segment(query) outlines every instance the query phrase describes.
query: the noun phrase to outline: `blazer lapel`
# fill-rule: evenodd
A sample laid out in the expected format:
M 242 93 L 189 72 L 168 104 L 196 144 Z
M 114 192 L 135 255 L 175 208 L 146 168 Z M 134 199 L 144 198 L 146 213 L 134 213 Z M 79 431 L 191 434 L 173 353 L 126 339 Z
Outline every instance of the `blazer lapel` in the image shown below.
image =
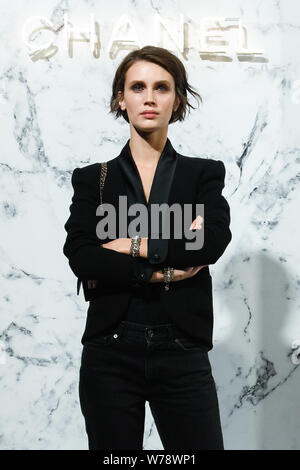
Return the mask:
M 166 143 L 158 161 L 151 187 L 148 204 L 146 199 L 140 175 L 134 160 L 132 156 L 128 140 L 117 159 L 119 167 L 123 180 L 123 189 L 125 189 L 127 196 L 128 208 L 131 204 L 138 203 L 144 204 L 148 210 L 149 229 L 148 240 L 148 259 L 151 264 L 160 264 L 165 260 L 168 250 L 168 239 L 162 239 L 162 225 L 160 219 L 159 230 L 159 239 L 150 238 L 151 230 L 150 220 L 151 204 L 169 204 L 169 198 L 177 164 L 178 156 L 168 137 Z M 133 216 L 128 218 L 132 220 Z

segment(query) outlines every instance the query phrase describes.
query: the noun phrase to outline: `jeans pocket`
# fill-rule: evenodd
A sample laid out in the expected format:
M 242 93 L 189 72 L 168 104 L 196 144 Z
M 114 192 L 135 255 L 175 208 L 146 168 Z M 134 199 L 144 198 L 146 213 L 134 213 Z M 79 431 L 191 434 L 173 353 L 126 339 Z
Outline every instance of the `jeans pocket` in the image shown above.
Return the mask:
M 84 346 L 88 348 L 96 348 L 99 346 L 103 346 L 101 345 L 107 346 L 118 340 L 119 336 L 117 333 L 113 332 L 108 334 L 102 335 L 100 335 L 93 339 L 85 342 Z
M 191 338 L 183 337 L 178 337 L 180 338 L 175 338 L 174 341 L 178 346 L 181 350 L 188 351 L 199 351 L 205 353 L 207 353 L 207 351 L 203 345 L 199 341 L 190 339 Z

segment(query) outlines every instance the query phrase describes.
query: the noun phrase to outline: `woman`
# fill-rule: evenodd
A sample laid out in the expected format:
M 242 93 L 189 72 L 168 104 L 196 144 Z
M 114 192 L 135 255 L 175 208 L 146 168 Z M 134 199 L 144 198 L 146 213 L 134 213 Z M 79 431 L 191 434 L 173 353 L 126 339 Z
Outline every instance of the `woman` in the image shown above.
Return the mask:
M 222 194 L 225 175 L 224 163 L 216 160 L 184 156 L 175 151 L 167 135 L 169 123 L 184 119 L 187 107 L 192 107 L 187 99 L 187 92 L 202 99 L 188 84 L 184 66 L 178 58 L 166 49 L 152 46 L 147 46 L 127 54 L 117 69 L 112 87 L 111 112 L 123 117 L 130 125 L 130 138 L 117 157 L 107 161 L 107 173 L 101 199 L 99 194 L 100 164 L 96 163 L 73 170 L 72 181 L 74 191 L 69 218 L 65 225 L 68 234 L 63 250 L 78 281 L 78 286 L 83 285 L 85 300 L 89 301 L 86 326 L 81 342 L 83 346 L 80 371 L 79 394 L 90 449 L 143 449 L 145 402 L 149 403 L 164 449 L 224 449 L 217 394 L 208 355 L 212 345 L 213 314 L 212 285 L 208 265 L 217 262 L 231 240 L 229 206 Z M 162 223 L 158 228 L 159 237 L 152 235 L 150 211 L 155 204 L 186 205 L 192 207 L 189 231 L 193 234 L 204 233 L 204 244 L 200 248 L 186 247 L 191 238 L 184 232 L 179 238 L 172 227 L 168 238 L 162 236 Z M 119 235 L 125 210 L 120 196 L 126 196 L 128 207 L 138 204 L 146 209 L 146 216 L 150 223 L 140 238 L 136 228 L 132 230 L 133 216 L 128 209 L 126 232 Z M 104 213 L 98 207 L 102 200 L 107 210 L 114 209 L 109 215 L 114 229 L 105 237 L 102 223 Z M 204 203 L 204 224 L 198 209 Z M 181 221 L 175 230 L 187 226 Z

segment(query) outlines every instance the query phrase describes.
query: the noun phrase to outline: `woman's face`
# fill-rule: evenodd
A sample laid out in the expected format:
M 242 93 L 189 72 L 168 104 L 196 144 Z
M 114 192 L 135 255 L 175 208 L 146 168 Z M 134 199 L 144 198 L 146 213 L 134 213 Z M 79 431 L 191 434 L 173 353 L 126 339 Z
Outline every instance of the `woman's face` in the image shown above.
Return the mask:
M 172 75 L 162 67 L 154 63 L 140 60 L 131 65 L 126 74 L 124 88 L 124 94 L 122 97 L 122 92 L 119 92 L 120 99 L 119 104 L 122 110 L 126 109 L 129 121 L 136 128 L 142 131 L 153 131 L 168 127 L 169 121 L 174 110 L 176 110 L 180 102 L 175 93 L 175 83 Z M 158 112 L 150 117 L 142 114 L 146 109 Z

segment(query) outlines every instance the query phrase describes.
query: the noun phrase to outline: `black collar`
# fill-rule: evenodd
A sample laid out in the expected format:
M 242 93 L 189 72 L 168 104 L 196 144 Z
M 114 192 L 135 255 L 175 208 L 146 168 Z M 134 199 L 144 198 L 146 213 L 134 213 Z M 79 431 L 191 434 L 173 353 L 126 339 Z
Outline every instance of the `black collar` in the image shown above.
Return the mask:
M 176 165 L 177 155 L 168 137 L 160 157 L 155 172 L 149 198 L 148 205 L 147 203 L 140 176 L 129 146 L 130 138 L 121 151 L 120 156 L 118 160 L 124 176 L 126 185 L 132 195 L 134 195 L 134 202 L 144 203 L 148 208 L 151 203 L 159 203 L 168 202 L 168 198 Z

